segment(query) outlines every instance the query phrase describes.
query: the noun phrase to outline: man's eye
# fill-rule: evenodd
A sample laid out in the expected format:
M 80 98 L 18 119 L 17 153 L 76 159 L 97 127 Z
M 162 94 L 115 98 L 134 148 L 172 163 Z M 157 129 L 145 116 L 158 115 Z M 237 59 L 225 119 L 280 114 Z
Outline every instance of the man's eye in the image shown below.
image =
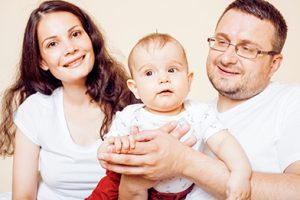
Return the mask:
M 223 46 L 227 46 L 228 44 L 229 43 L 224 40 L 217 40 L 218 45 Z
M 252 52 L 256 50 L 257 49 L 246 46 L 242 46 L 240 47 L 242 51 Z

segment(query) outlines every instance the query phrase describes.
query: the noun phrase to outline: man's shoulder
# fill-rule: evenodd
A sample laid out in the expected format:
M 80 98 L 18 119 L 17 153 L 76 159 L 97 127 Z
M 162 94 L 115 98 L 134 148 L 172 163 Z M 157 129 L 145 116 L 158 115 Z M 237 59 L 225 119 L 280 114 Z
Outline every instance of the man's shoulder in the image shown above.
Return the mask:
M 291 83 L 287 84 L 277 83 L 272 83 L 270 86 L 270 90 L 277 94 L 277 95 L 284 96 L 300 96 L 300 84 L 298 83 Z

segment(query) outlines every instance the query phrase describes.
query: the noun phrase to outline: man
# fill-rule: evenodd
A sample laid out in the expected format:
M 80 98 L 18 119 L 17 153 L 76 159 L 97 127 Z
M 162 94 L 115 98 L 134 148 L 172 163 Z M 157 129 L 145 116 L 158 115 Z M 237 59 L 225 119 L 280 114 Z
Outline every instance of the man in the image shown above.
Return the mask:
M 225 9 L 217 24 L 214 36 L 208 39 L 210 48 L 207 60 L 207 74 L 212 84 L 219 94 L 217 99 L 213 104 L 219 114 L 220 120 L 228 127 L 230 132 L 237 138 L 246 152 L 252 166 L 253 172 L 251 180 L 251 199 L 300 199 L 300 92 L 300 86 L 287 86 L 271 82 L 271 77 L 279 69 L 282 59 L 281 51 L 285 42 L 287 31 L 287 27 L 284 19 L 278 10 L 271 4 L 263 0 L 236 0 Z M 186 130 L 186 126 L 174 131 L 172 125 L 167 125 L 159 130 L 153 131 L 145 131 L 137 136 L 140 140 L 147 139 L 148 142 L 138 143 L 133 153 L 138 155 L 99 154 L 99 158 L 105 162 L 103 166 L 114 171 L 130 175 L 140 175 L 151 180 L 163 179 L 175 175 L 179 175 L 189 179 L 197 185 L 187 199 L 208 199 L 203 190 L 220 199 L 226 199 L 226 185 L 229 175 L 228 169 L 222 162 L 206 154 L 194 150 L 184 145 L 164 132 L 168 132 L 180 138 Z M 129 176 L 124 176 L 123 184 L 121 180 L 121 195 L 126 190 L 133 194 L 141 184 L 126 181 L 137 177 Z

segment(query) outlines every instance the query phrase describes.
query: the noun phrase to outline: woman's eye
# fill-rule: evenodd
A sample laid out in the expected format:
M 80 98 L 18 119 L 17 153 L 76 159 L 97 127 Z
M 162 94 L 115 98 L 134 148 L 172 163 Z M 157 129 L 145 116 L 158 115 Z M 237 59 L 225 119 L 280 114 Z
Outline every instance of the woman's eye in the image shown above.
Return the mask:
M 56 46 L 57 43 L 55 42 L 51 42 L 47 44 L 47 48 L 50 48 Z
M 76 31 L 72 33 L 72 35 L 73 37 L 77 37 L 81 35 L 81 31 Z

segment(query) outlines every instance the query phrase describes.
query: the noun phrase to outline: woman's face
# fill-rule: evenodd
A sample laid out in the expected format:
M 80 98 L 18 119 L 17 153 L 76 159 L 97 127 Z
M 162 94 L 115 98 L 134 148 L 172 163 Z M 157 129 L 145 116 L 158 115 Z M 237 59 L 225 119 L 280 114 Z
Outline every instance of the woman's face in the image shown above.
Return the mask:
M 43 15 L 38 25 L 37 30 L 38 40 L 42 61 L 40 66 L 44 71 L 49 70 L 53 75 L 53 76 L 62 81 L 63 85 L 70 84 L 84 84 L 87 76 L 93 68 L 95 59 L 92 43 L 90 38 L 83 28 L 81 23 L 76 16 L 68 12 L 55 12 Z

